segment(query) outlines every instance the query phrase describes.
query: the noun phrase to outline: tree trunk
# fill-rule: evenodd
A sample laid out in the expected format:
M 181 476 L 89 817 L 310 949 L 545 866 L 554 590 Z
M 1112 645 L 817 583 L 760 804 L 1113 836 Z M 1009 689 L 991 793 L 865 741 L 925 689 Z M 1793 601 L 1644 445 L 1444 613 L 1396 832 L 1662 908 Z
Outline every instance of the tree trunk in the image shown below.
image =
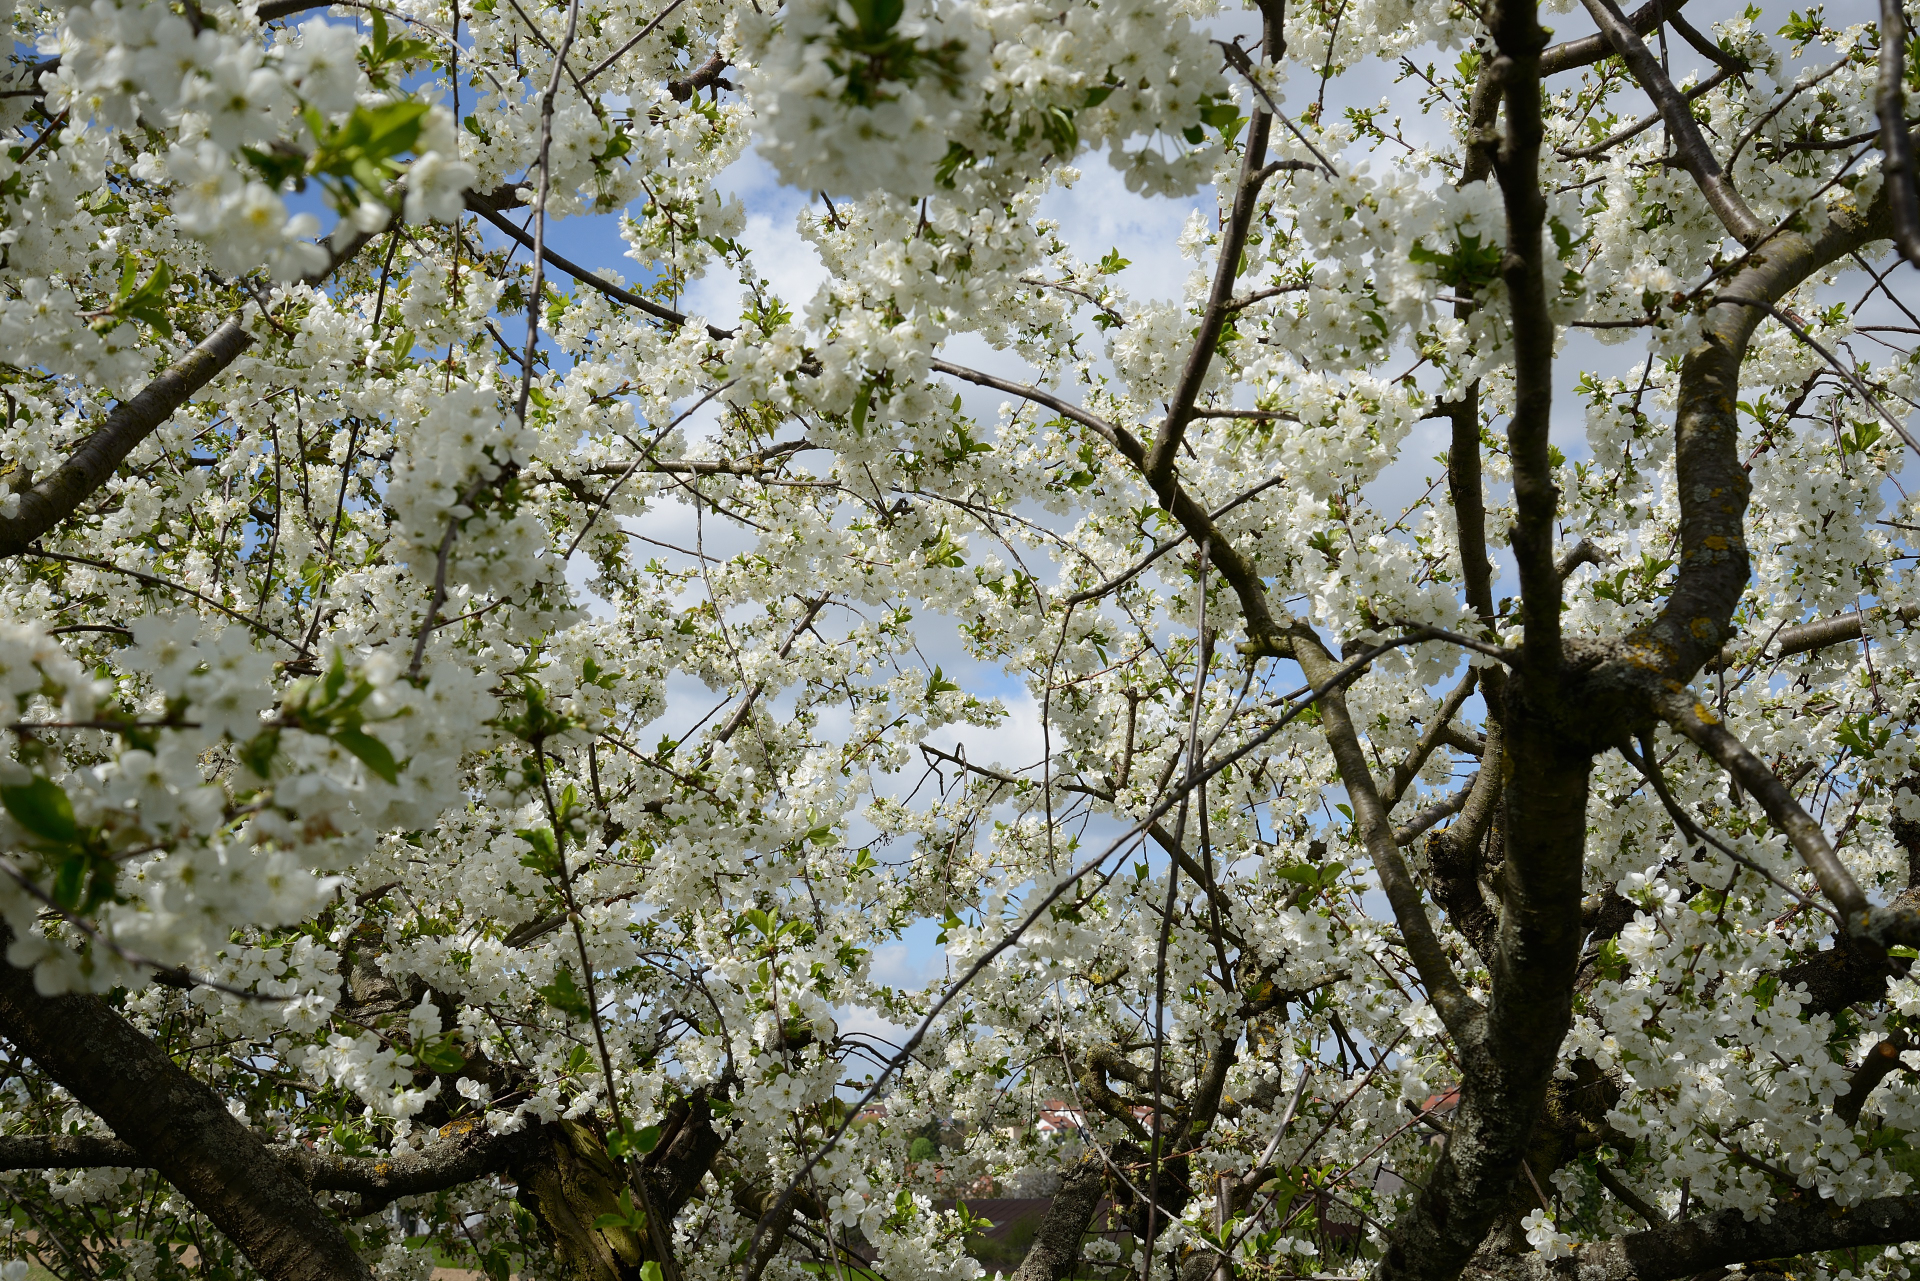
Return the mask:
M 371 1281 L 371 1272 L 342 1227 L 321 1210 L 296 1173 L 231 1113 L 219 1093 L 190 1075 L 100 998 L 85 995 L 41 996 L 30 973 L 0 961 L 0 1033 L 112 1128 L 118 1137 L 161 1174 L 230 1239 L 268 1281 Z M 0 952 L 12 942 L 12 932 L 0 922 Z

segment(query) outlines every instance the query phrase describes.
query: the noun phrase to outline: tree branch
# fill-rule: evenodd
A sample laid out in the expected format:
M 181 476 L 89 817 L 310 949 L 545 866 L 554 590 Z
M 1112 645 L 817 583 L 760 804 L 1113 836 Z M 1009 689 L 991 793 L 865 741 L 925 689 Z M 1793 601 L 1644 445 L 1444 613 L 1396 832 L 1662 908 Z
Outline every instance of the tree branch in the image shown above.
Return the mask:
M 235 360 L 254 341 L 238 315 L 229 319 L 135 395 L 115 406 L 104 421 L 54 473 L 18 492 L 18 515 L 0 518 L 0 557 L 19 555 L 70 515 L 112 475 L 126 456 L 192 396 Z
M 440 1140 L 426 1150 L 400 1159 L 353 1158 L 317 1152 L 299 1143 L 262 1144 L 311 1190 L 355 1193 L 362 1197 L 353 1217 L 374 1214 L 398 1198 L 446 1190 L 508 1168 L 534 1140 L 540 1128 L 538 1121 L 511 1135 L 494 1135 L 482 1124 L 469 1120 L 442 1127 Z M 57 1135 L 53 1136 L 0 1136 L 0 1170 L 110 1168 L 155 1168 L 154 1163 L 138 1149 L 116 1138 L 94 1135 Z
M 1500 1281 L 1550 1281 L 1576 1276 L 1583 1281 L 1679 1281 L 1718 1269 L 1776 1259 L 1816 1255 L 1828 1251 L 1896 1244 L 1920 1238 L 1920 1195 L 1872 1199 L 1844 1208 L 1822 1197 L 1773 1202 L 1764 1216 L 1748 1220 L 1749 1212 L 1734 1208 L 1712 1211 L 1630 1234 L 1619 1240 L 1576 1248 L 1572 1259 L 1549 1263 L 1537 1253 L 1517 1256 L 1481 1255 L 1469 1275 Z
M 1355 826 L 1368 852 L 1393 911 L 1409 955 L 1432 1004 L 1456 1041 L 1464 1048 L 1479 1041 L 1482 1010 L 1456 974 L 1432 924 L 1418 886 L 1406 863 L 1341 689 L 1330 687 L 1320 700 L 1323 730 L 1352 805 Z M 1334 659 L 1310 628 L 1300 627 L 1294 635 L 1294 654 L 1308 680 L 1319 687 L 1333 674 Z
M 1249 123 L 1240 174 L 1231 211 L 1222 229 L 1214 281 L 1183 369 L 1168 402 L 1167 416 L 1143 468 L 1148 483 L 1158 490 L 1169 478 L 1201 387 L 1215 355 L 1223 327 L 1233 304 L 1233 291 L 1259 193 L 1268 175 L 1263 166 L 1272 116 L 1256 108 Z
M 1905 123 L 1904 88 L 1904 55 L 1907 33 L 1903 0 L 1880 0 L 1880 41 L 1876 111 L 1881 127 L 1881 145 L 1883 149 L 1882 180 L 1889 199 L 1893 239 L 1899 253 L 1910 263 L 1920 268 L 1920 191 L 1916 191 L 1916 176 L 1911 139 Z
M 19 505 L 15 517 L 0 517 L 0 557 L 19 555 L 70 515 L 113 474 L 127 455 L 252 344 L 252 336 L 245 331 L 243 315 L 234 315 L 137 393 L 116 405 L 99 428 L 90 434 L 67 460 L 49 476 L 18 493 Z M 310 286 L 322 283 L 370 242 L 371 234 L 361 233 L 330 254 L 328 266 L 301 279 Z M 304 4 L 288 13 L 321 5 Z
M 1854 1071 L 1845 1094 L 1835 1100 L 1833 1107 L 1836 1116 L 1850 1126 L 1857 1124 L 1866 1100 L 1887 1076 L 1902 1066 L 1901 1054 L 1912 1047 L 1904 1038 L 1899 1036 L 1881 1041 L 1868 1051 L 1861 1065 Z
M 1741 456 L 1737 415 L 1741 368 L 1751 337 L 1765 312 L 1752 303 L 1775 304 L 1821 268 L 1890 233 L 1885 185 L 1864 214 L 1834 212 L 1815 237 L 1784 229 L 1769 239 L 1765 253 L 1751 256 L 1726 285 L 1727 299 L 1715 299 L 1701 320 L 1698 339 L 1683 359 L 1675 428 L 1675 475 L 1680 507 L 1680 564 L 1673 589 L 1658 616 L 1641 626 L 1618 648 L 1614 680 L 1639 688 L 1650 702 L 1669 682 L 1686 683 L 1733 638 L 1730 622 L 1749 582 L 1750 561 L 1744 535 L 1744 517 L 1752 486 Z
M 1465 599 L 1485 628 L 1492 629 L 1495 619 L 1491 588 L 1491 568 L 1486 549 L 1485 511 L 1480 453 L 1479 383 L 1477 379 L 1466 388 L 1460 399 L 1443 406 L 1452 428 L 1447 463 L 1447 478 L 1455 519 Z
M 1408 824 L 1395 830 L 1395 842 L 1403 847 L 1411 844 L 1427 831 L 1451 815 L 1459 812 L 1466 803 L 1478 776 L 1475 779 L 1445 798 L 1422 809 L 1409 819 Z
M 95 1135 L 72 1135 L 38 1136 L 11 1135 L 0 1137 L 0 1170 L 34 1170 L 100 1168 L 145 1168 L 148 1163 L 139 1153 L 118 1139 Z
M 1081 1240 L 1091 1225 L 1105 1189 L 1104 1163 L 1097 1149 L 1090 1150 L 1063 1174 L 1060 1184 L 1012 1281 L 1064 1281 L 1078 1261 Z
M 1267 597 L 1265 582 L 1255 564 L 1220 532 L 1212 516 L 1190 496 L 1170 472 L 1158 486 L 1149 481 L 1159 502 L 1195 541 L 1208 543 L 1211 560 L 1234 589 L 1244 616 L 1249 639 L 1242 649 L 1250 655 L 1292 656 L 1295 635 L 1306 634 L 1290 616 L 1283 622 L 1277 619 Z M 936 359 L 929 362 L 933 371 L 1011 394 L 1050 409 L 1094 431 L 1146 479 L 1147 449 L 1128 429 L 1101 418 L 1051 392 Z
M 1868 619 L 1881 616 L 1907 625 L 1920 619 L 1920 605 L 1907 604 L 1894 608 L 1879 607 L 1862 612 L 1851 612 L 1782 629 L 1773 634 L 1753 657 L 1754 662 L 1769 660 L 1776 661 L 1835 645 L 1861 640 Z M 1735 642 L 1730 642 L 1706 665 L 1705 670 L 1715 672 L 1731 668 L 1740 660 Z
M 1826 897 L 1837 907 L 1851 930 L 1858 920 L 1863 926 L 1870 906 L 1866 897 L 1833 848 L 1820 824 L 1805 811 L 1782 780 L 1750 751 L 1692 692 L 1683 688 L 1666 694 L 1658 705 L 1659 714 L 1730 773 L 1737 783 L 1753 796 L 1811 870 Z
M 1544 77 L 1595 64 L 1612 54 L 1613 50 L 1604 31 L 1553 46 L 1543 51 L 1540 60 L 1540 75 Z M 1662 22 L 1676 15 L 1687 0 L 1651 0 L 1625 20 L 1635 35 L 1643 37 L 1655 32 Z
M 1544 133 L 1539 82 L 1539 54 L 1545 37 L 1530 6 L 1510 0 L 1499 7 L 1493 26 L 1498 50 L 1489 71 L 1504 96 L 1506 127 L 1493 167 L 1500 185 L 1506 217 L 1506 252 L 1500 269 L 1509 297 L 1515 399 L 1508 426 L 1516 520 L 1510 538 L 1519 574 L 1524 627 L 1522 649 L 1531 678 L 1549 682 L 1560 665 L 1562 583 L 1553 557 L 1553 532 L 1559 501 L 1551 464 L 1552 364 L 1556 329 L 1548 309 L 1544 257 L 1545 197 L 1539 182 L 1539 158 Z
M 306 1188 L 250 1129 L 228 1112 L 224 1098 L 177 1066 L 162 1050 L 96 997 L 79 995 L 47 997 L 37 991 L 33 974 L 0 961 L 0 1033 L 109 1126 L 217 1226 L 269 1281 L 373 1281 L 368 1266 L 339 1226 L 321 1211 Z M 12 932 L 0 922 L 0 949 L 12 945 Z
M 539 249 L 542 259 L 578 281 L 617 301 L 641 311 L 674 327 L 684 326 L 689 319 L 685 314 L 637 295 L 600 277 L 542 244 Z M 534 238 L 515 226 L 486 203 L 488 198 L 469 192 L 466 201 L 466 208 L 530 251 L 535 249 Z M 705 328 L 710 338 L 723 341 L 731 339 L 736 332 L 708 324 Z
M 1382 789 L 1384 802 L 1389 809 L 1397 805 L 1434 750 L 1442 743 L 1447 741 L 1453 719 L 1476 687 L 1478 674 L 1477 669 L 1469 668 L 1467 675 L 1445 698 L 1421 738 L 1403 761 L 1394 767 L 1388 782 Z
M 1603 1162 L 1596 1162 L 1594 1168 L 1598 1180 L 1609 1193 L 1636 1213 L 1651 1227 L 1659 1227 L 1667 1222 L 1666 1217 L 1618 1177 L 1614 1171 Z
M 1580 148 L 1555 147 L 1556 153 L 1568 159 L 1590 159 L 1601 155 L 1662 122 L 1663 116 L 1656 112 L 1643 117 L 1599 142 Z M 1703 96 L 1742 71 L 1723 67 L 1707 80 L 1682 93 L 1683 99 L 1689 103 Z
M 1679 158 L 1728 232 L 1749 248 L 1770 232 L 1770 227 L 1754 213 L 1728 180 L 1693 116 L 1687 99 L 1677 90 L 1655 56 L 1622 15 L 1613 0 L 1581 0 L 1603 34 L 1660 113 Z

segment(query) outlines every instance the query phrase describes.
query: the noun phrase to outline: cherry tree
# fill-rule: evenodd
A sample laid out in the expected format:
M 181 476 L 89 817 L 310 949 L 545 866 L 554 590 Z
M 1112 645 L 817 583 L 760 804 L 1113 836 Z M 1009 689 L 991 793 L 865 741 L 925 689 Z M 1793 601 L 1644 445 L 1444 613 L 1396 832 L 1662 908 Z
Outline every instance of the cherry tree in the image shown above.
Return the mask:
M 11 698 L 0 760 L 0 1277 L 425 1281 L 436 1265 L 574 1281 L 972 1281 L 982 1191 L 1048 1197 L 1016 1277 L 1665 1280 L 1770 1273 L 1902 1281 L 1920 1236 L 1920 762 L 1918 509 L 1907 492 L 1920 226 L 1908 98 L 1920 85 L 1906 11 L 1688 12 L 1685 0 L 1461 3 L 955 0 L 101 0 L 16 7 L 0 117 L 0 679 Z M 1191 200 L 1180 292 L 1158 297 L 1048 210 L 1094 166 L 1141 197 Z M 808 199 L 795 224 L 825 283 L 785 297 L 736 176 L 757 164 Z M 903 986 L 875 958 L 937 923 L 945 973 Z M 626 260 L 579 262 L 568 220 L 617 216 Z

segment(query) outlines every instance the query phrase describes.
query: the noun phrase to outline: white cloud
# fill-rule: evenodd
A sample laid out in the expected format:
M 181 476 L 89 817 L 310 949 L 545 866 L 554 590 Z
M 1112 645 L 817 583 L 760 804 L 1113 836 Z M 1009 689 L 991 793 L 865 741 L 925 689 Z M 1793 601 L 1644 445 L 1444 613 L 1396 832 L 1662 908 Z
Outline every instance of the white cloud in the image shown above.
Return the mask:
M 808 194 L 780 184 L 768 164 L 751 149 L 721 176 L 718 185 L 723 195 L 737 196 L 749 212 L 740 242 L 751 252 L 753 264 L 776 293 L 798 315 L 828 276 L 813 247 L 801 238 L 796 227 L 797 216 L 809 203 Z M 743 290 L 735 276 L 721 267 L 706 273 L 688 291 L 688 309 L 708 316 L 715 323 L 725 326 L 737 323 Z

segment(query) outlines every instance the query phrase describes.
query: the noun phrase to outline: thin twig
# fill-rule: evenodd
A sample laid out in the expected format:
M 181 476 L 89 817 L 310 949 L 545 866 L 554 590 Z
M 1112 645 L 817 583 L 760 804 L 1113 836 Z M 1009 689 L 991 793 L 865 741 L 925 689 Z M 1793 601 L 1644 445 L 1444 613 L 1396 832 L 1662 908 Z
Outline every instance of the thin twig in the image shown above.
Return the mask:
M 671 0 L 664 9 L 638 33 L 586 72 L 579 82 L 582 86 L 590 82 L 633 48 L 642 40 L 658 28 L 660 24 L 682 4 L 685 0 Z
M 1837 356 L 1813 337 L 1806 327 L 1788 312 L 1772 304 L 1721 293 L 1713 302 L 1745 306 L 1764 310 L 1820 355 L 1864 402 L 1875 411 L 1916 454 L 1920 454 L 1920 443 L 1866 386 L 1863 381 L 1842 363 Z
M 291 648 L 298 648 L 297 642 L 275 629 L 245 614 L 225 606 L 193 589 L 152 574 L 92 558 L 48 551 L 35 545 L 21 554 L 51 560 L 84 565 L 123 574 L 154 586 L 188 595 L 254 630 L 277 639 Z

